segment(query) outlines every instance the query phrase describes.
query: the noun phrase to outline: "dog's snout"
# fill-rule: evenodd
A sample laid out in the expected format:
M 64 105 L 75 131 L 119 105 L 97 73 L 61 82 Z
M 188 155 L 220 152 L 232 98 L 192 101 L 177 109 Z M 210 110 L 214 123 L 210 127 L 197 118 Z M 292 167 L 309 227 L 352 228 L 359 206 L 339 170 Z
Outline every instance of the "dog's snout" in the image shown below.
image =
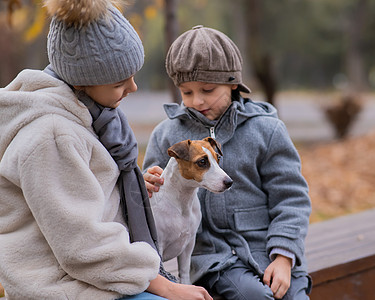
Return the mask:
M 228 189 L 232 186 L 233 182 L 233 180 L 229 177 L 228 177 L 224 179 L 224 185 L 226 189 Z

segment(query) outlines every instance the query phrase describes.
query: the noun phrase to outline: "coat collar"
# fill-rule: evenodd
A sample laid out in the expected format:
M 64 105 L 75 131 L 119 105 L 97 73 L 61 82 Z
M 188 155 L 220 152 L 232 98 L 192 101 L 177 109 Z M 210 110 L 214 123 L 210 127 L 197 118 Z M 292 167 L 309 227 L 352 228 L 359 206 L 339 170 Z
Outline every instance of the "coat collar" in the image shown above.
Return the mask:
M 169 119 L 178 119 L 187 122 L 187 126 L 192 123 L 194 123 L 190 126 L 194 126 L 204 134 L 204 132 L 215 138 L 219 142 L 223 145 L 233 137 L 236 129 L 240 124 L 258 116 L 267 116 L 277 117 L 276 110 L 272 105 L 265 103 L 256 103 L 251 100 L 240 97 L 239 100 L 234 100 L 232 103 L 220 118 L 221 119 L 213 121 L 208 119 L 203 115 L 194 109 L 188 108 L 182 104 L 165 104 L 164 107 L 166 113 Z
M 240 97 L 238 101 L 237 100 L 233 101 L 229 108 L 225 111 L 221 118 L 218 120 L 213 121 L 208 119 L 203 115 L 197 111 L 191 108 L 187 108 L 183 103 L 179 105 L 175 103 L 164 104 L 164 109 L 169 119 L 174 119 L 178 118 L 187 120 L 192 119 L 196 120 L 206 126 L 215 126 L 219 125 L 221 121 L 225 118 L 229 118 L 231 123 L 233 123 L 237 126 L 248 119 L 259 116 L 266 116 L 277 117 L 277 112 L 275 108 L 271 104 L 264 102 L 255 102 L 248 98 L 244 98 Z

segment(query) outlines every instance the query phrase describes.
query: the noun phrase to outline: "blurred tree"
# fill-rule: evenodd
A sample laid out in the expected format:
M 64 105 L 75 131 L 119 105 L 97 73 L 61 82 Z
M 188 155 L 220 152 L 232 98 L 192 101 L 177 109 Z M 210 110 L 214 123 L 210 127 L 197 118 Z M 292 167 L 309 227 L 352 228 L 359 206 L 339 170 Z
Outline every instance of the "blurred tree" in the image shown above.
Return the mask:
M 124 9 L 124 14 L 135 28 L 140 36 L 145 48 L 145 63 L 141 70 L 136 75 L 136 80 L 140 90 L 145 89 L 154 90 L 165 89 L 166 87 L 167 78 L 164 69 L 165 46 L 164 31 L 164 0 L 145 0 L 143 1 L 136 1 Z
M 275 105 L 274 99 L 276 91 L 276 80 L 273 68 L 273 55 L 268 51 L 264 45 L 264 39 L 262 36 L 262 30 L 261 28 L 262 24 L 261 19 L 264 18 L 264 12 L 262 8 L 263 0 L 243 0 L 242 4 L 244 8 L 243 13 L 247 16 L 245 19 L 245 25 L 249 32 L 247 36 L 246 50 L 248 51 L 251 61 L 254 73 L 266 97 L 266 101 L 270 102 L 271 104 Z
M 341 70 L 343 75 L 340 75 L 340 80 L 336 81 L 336 85 L 342 92 L 338 103 L 330 103 L 324 110 L 325 116 L 335 132 L 336 137 L 340 139 L 346 138 L 350 130 L 362 108 L 361 93 L 369 88 L 367 70 L 366 71 L 364 39 L 370 13 L 370 5 L 373 0 L 342 0 L 338 1 L 325 2 L 321 5 L 329 11 L 335 11 L 338 18 L 337 29 L 338 27 L 338 34 L 342 39 L 343 43 L 341 48 L 342 62 Z
M 2 31 L 0 38 L 0 87 L 8 84 L 16 75 L 19 71 L 25 68 L 39 68 L 43 67 L 48 63 L 45 51 L 47 20 L 45 10 L 40 0 L 17 1 L 11 0 L 0 0 L 0 24 Z
M 2 0 L 4 1 L 6 6 L 7 6 L 7 20 L 9 25 L 13 24 L 12 23 L 12 15 L 15 10 L 21 7 L 21 1 L 19 0 Z
M 367 22 L 369 6 L 369 0 L 357 0 L 351 2 L 347 9 L 347 18 L 346 16 L 343 30 L 346 37 L 347 44 L 345 54 L 345 59 L 346 71 L 348 78 L 350 90 L 361 91 L 368 89 L 368 84 L 365 67 L 363 48 L 363 34 L 365 30 L 365 26 Z
M 146 53 L 145 65 L 136 77 L 141 89 L 166 89 L 168 81 L 164 66 L 165 54 L 168 48 L 167 36 L 185 31 L 198 24 L 221 30 L 233 39 L 243 53 L 245 82 L 255 91 L 259 87 L 262 91 L 268 85 L 269 94 L 264 100 L 272 99 L 272 89 L 319 88 L 337 88 L 348 87 L 352 84 L 366 88 L 370 83 L 375 88 L 375 58 L 373 54 L 375 47 L 375 0 L 308 0 L 304 1 L 292 0 L 279 1 L 267 0 L 192 0 L 188 1 L 172 0 L 127 0 L 131 3 L 123 11 L 140 35 L 144 44 Z M 47 62 L 45 48 L 48 20 L 43 16 L 41 0 L 0 0 L 0 25 L 2 29 L 0 36 L 0 82 L 1 86 L 23 68 L 43 68 Z M 244 9 L 252 4 L 257 4 L 258 13 Z M 251 29 L 249 23 L 257 23 L 258 27 Z M 177 25 L 166 26 L 171 20 Z M 250 30 L 258 31 L 254 37 Z M 255 15 L 255 19 L 251 20 L 249 15 Z
M 178 36 L 179 29 L 177 17 L 177 0 L 165 0 L 165 33 L 166 49 L 168 50 L 170 46 L 173 42 Z M 172 100 L 177 103 L 181 103 L 181 95 L 179 91 L 171 80 L 168 80 L 168 85 L 172 96 Z
M 34 11 L 33 16 L 34 14 L 34 19 L 31 24 L 26 29 L 23 34 L 23 39 L 28 43 L 32 42 L 38 38 L 39 36 L 43 34 L 47 24 L 47 13 L 45 8 L 42 4 L 41 6 L 41 1 L 36 1 L 34 0 Z
M 327 106 L 324 110 L 325 115 L 327 119 L 330 123 L 334 130 L 337 139 L 342 139 L 346 138 L 352 125 L 357 118 L 359 114 L 362 109 L 362 103 L 358 95 L 348 95 L 350 94 L 340 97 L 338 102 L 333 103 Z

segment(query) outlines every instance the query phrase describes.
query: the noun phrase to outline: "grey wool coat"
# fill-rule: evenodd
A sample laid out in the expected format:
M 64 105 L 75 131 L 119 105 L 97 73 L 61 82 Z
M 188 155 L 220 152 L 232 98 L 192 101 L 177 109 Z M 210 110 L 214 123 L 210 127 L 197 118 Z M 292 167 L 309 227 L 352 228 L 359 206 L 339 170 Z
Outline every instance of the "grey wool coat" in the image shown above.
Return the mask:
M 167 148 L 180 141 L 187 139 L 201 139 L 208 136 L 214 137 L 222 146 L 223 157 L 220 162 L 221 166 L 234 181 L 232 188 L 224 193 L 216 194 L 203 190 L 199 191 L 202 213 L 202 221 L 196 237 L 196 244 L 192 259 L 191 275 L 193 283 L 207 273 L 218 271 L 232 264 L 239 258 L 261 277 L 270 262 L 269 254 L 273 248 L 282 248 L 295 254 L 296 262 L 292 272 L 293 276 L 302 276 L 307 274 L 304 253 L 304 240 L 307 233 L 311 207 L 307 184 L 301 173 L 301 163 L 297 152 L 287 132 L 285 125 L 277 116 L 276 108 L 267 103 L 254 102 L 249 99 L 240 98 L 233 102 L 219 120 L 211 121 L 195 110 L 176 104 L 163 105 L 169 118 L 160 123 L 153 131 L 146 152 L 143 169 L 156 165 L 164 168 L 168 161 Z

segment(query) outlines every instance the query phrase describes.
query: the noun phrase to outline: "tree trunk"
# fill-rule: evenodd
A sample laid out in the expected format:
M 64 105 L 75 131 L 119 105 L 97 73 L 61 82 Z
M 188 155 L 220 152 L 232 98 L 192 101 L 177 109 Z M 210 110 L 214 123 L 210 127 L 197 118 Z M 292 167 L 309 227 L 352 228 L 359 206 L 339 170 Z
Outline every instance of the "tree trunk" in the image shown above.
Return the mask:
M 168 51 L 169 47 L 178 36 L 178 31 L 177 8 L 177 0 L 165 0 L 165 35 L 166 47 L 166 51 Z M 171 94 L 173 102 L 180 103 L 181 101 L 181 95 L 178 88 L 173 84 L 172 80 L 168 79 L 168 84 Z
M 362 53 L 362 38 L 366 22 L 367 12 L 368 8 L 369 10 L 368 0 L 357 0 L 355 6 L 355 7 L 349 15 L 348 21 L 346 25 L 345 31 L 347 43 L 347 47 L 345 55 L 346 72 L 348 77 L 349 85 L 348 89 L 355 92 L 364 90 L 368 88 L 368 83 L 366 74 L 364 61 Z
M 262 89 L 266 97 L 266 101 L 274 105 L 274 101 L 276 90 L 276 79 L 273 70 L 272 58 L 270 54 L 266 52 L 262 44 L 261 31 L 260 29 L 261 23 L 262 12 L 260 7 L 262 3 L 258 0 L 243 0 L 243 2 L 246 24 L 247 29 L 248 27 L 247 45 L 246 49 L 252 63 L 254 74 Z

